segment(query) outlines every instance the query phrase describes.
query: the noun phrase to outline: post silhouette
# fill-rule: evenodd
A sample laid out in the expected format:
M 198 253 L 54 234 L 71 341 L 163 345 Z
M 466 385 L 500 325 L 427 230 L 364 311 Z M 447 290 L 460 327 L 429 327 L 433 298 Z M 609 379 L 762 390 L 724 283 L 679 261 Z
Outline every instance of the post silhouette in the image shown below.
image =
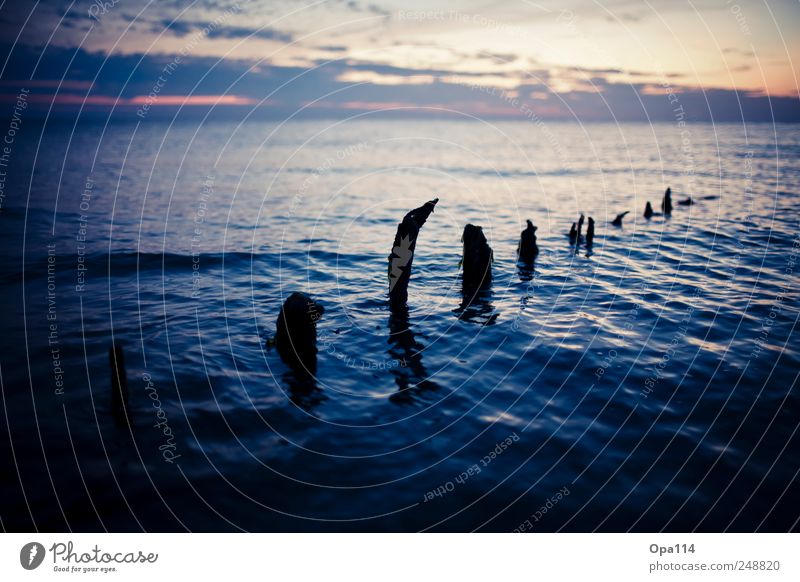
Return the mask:
M 671 189 L 672 188 L 668 187 L 665 192 L 661 205 L 661 209 L 664 215 L 670 215 L 673 207 L 672 203 L 671 194 Z
M 616 217 L 612 222 L 612 225 L 619 227 L 621 227 L 623 223 L 623 219 L 629 212 L 630 211 L 626 211 L 622 213 L 619 213 Z
M 389 295 L 391 304 L 406 304 L 408 293 L 408 288 L 416 244 L 420 230 L 425 223 L 437 204 L 439 198 L 436 198 L 407 213 L 397 228 L 393 246 L 388 261 Z
M 493 261 L 493 253 L 481 228 L 471 224 L 467 224 L 464 229 L 462 238 L 463 246 L 463 255 L 462 262 L 464 287 L 476 290 L 490 286 L 492 279 L 491 265 Z
M 536 232 L 538 227 L 534 226 L 531 220 L 527 220 L 527 226 L 521 233 L 517 251 L 518 261 L 528 264 L 533 262 L 538 254 L 539 250 L 537 244 Z
M 296 372 L 313 376 L 316 372 L 317 360 L 317 349 L 316 345 L 317 335 L 316 324 L 324 313 L 324 307 L 314 301 L 306 293 L 294 292 L 285 300 L 278 316 L 276 326 L 276 344 L 279 354 L 284 362 Z
M 578 239 L 578 234 L 576 226 L 576 223 L 573 222 L 570 230 L 568 236 L 571 244 L 576 244 Z

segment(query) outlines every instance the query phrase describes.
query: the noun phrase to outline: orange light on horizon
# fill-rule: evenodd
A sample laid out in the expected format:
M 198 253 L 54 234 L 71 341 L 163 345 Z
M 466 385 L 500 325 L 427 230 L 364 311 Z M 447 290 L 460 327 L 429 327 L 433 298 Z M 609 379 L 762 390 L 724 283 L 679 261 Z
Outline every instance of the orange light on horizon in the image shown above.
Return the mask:
M 242 96 L 232 95 L 159 95 L 154 98 L 148 95 L 139 95 L 126 101 L 125 104 L 134 105 L 142 105 L 148 103 L 152 105 L 180 106 L 217 105 L 254 105 L 258 103 L 258 100 Z

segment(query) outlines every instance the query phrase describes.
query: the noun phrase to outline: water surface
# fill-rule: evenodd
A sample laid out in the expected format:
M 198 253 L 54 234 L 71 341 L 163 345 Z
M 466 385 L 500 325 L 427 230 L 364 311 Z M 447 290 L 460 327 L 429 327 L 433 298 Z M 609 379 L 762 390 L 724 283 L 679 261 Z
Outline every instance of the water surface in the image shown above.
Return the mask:
M 740 531 L 797 529 L 798 514 L 797 277 L 800 131 L 794 125 L 600 125 L 366 120 L 339 122 L 28 125 L 15 144 L 1 217 L 0 296 L 6 309 L 2 341 L 3 438 L 2 519 L 6 529 L 79 530 L 339 530 Z M 298 378 L 269 346 L 281 302 L 296 289 L 323 303 L 317 375 L 313 384 Z M 407 211 L 438 195 L 440 201 L 418 240 L 407 312 L 391 313 L 386 300 L 387 260 L 397 224 Z M 482 226 L 495 254 L 493 286 L 466 306 L 459 276 L 461 230 L 469 222 Z M 108 349 L 112 336 L 126 346 L 133 426 L 116 426 L 110 414 Z M 516 265 L 515 245 L 528 217 L 537 225 L 541 253 L 532 270 Z M 598 222 L 594 248 L 571 247 L 565 235 L 581 211 Z M 691 195 L 698 204 L 676 207 L 671 219 L 640 215 L 648 199 L 656 209 L 667 185 L 678 200 Z M 623 210 L 631 210 L 620 229 L 608 223 Z

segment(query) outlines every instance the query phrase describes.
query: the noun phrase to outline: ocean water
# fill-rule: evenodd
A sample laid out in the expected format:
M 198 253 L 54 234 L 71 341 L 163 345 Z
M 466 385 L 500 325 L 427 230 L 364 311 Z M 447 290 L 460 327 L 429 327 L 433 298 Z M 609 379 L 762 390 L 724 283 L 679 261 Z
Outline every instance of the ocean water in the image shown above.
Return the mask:
M 5 530 L 232 531 L 784 531 L 797 529 L 800 512 L 798 288 L 800 181 L 800 128 L 791 125 L 597 124 L 356 119 L 347 121 L 253 122 L 27 123 L 12 145 L 0 217 L 0 295 L 4 309 L 0 375 L 2 379 L 0 518 Z M 292 291 L 305 291 L 326 308 L 318 327 L 318 370 L 312 383 L 296 376 L 270 345 L 280 304 Z M 391 314 L 387 302 L 387 261 L 397 225 L 407 211 L 435 197 L 441 199 L 417 241 L 407 313 Z M 494 252 L 493 285 L 472 303 L 465 305 L 459 270 L 461 232 L 467 222 L 482 226 Z M 132 426 L 120 426 L 111 416 L 108 348 L 113 338 L 125 347 Z M 515 264 L 516 243 L 528 217 L 537 225 L 540 254 L 532 271 Z M 565 233 L 581 212 L 597 221 L 595 245 L 572 247 Z M 657 210 L 665 187 L 673 188 L 673 217 L 641 217 L 646 200 Z M 620 229 L 608 224 L 618 212 L 630 210 Z M 689 195 L 696 205 L 676 205 Z

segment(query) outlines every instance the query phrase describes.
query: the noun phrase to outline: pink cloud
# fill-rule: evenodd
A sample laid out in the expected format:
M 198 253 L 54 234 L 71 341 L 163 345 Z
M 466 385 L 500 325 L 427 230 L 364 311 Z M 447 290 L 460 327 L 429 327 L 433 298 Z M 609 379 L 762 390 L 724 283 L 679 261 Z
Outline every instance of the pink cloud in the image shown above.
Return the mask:
M 162 95 L 154 97 L 144 95 L 140 95 L 127 100 L 125 104 L 132 105 L 142 105 L 148 103 L 152 105 L 191 106 L 203 105 L 207 106 L 214 105 L 254 105 L 258 103 L 258 100 L 246 97 L 234 95 Z

